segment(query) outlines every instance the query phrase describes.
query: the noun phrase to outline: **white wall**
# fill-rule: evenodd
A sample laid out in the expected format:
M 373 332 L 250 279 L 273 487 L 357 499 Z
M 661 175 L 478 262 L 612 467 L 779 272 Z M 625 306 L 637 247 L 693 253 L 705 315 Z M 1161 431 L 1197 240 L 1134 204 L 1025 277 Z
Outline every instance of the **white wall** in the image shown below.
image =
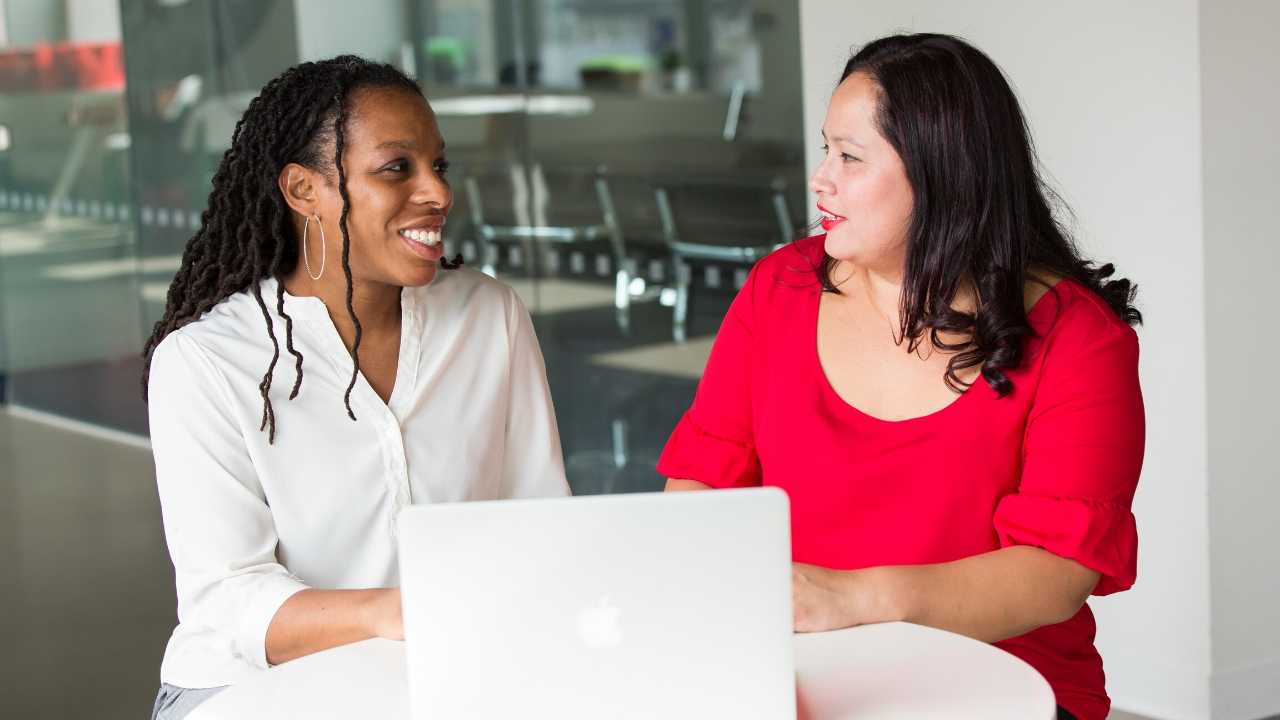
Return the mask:
M 1213 694 L 1214 717 L 1245 719 L 1280 712 L 1280 526 L 1280 469 L 1274 455 L 1280 435 L 1276 411 L 1280 404 L 1280 387 L 1274 377 L 1280 342 L 1268 319 L 1276 302 L 1274 287 L 1280 263 L 1280 169 L 1280 48 L 1273 37 L 1280 24 L 1280 4 L 1270 0 L 1234 0 L 1228 3 L 1204 2 L 1200 8 L 1204 134 L 1204 229 L 1208 357 L 1210 518 L 1212 560 Z
M 1147 321 L 1141 331 L 1141 372 L 1147 407 L 1148 437 L 1145 466 L 1134 508 L 1140 532 L 1139 579 L 1133 591 L 1093 600 L 1110 691 L 1116 706 L 1167 720 L 1209 716 L 1210 635 L 1203 247 L 1202 237 L 1199 20 L 1196 0 L 1171 0 L 1117 3 L 1104 0 L 1078 0 L 1068 3 L 985 0 L 961 3 L 923 0 L 801 0 L 806 132 L 810 161 L 818 158 L 818 135 L 829 94 L 852 47 L 896 31 L 943 32 L 961 35 L 989 54 L 1005 71 L 1020 96 L 1048 175 L 1078 216 L 1078 239 L 1091 256 L 1116 263 L 1121 273 L 1137 281 Z

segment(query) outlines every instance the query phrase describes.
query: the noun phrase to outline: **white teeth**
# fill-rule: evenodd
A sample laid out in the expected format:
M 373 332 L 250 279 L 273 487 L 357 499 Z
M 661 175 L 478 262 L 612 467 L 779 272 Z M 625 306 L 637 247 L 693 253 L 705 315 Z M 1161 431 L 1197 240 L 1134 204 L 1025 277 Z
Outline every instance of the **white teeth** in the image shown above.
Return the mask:
M 438 230 L 419 230 L 411 229 L 400 231 L 401 235 L 417 243 L 432 246 L 438 245 L 441 241 L 441 232 Z

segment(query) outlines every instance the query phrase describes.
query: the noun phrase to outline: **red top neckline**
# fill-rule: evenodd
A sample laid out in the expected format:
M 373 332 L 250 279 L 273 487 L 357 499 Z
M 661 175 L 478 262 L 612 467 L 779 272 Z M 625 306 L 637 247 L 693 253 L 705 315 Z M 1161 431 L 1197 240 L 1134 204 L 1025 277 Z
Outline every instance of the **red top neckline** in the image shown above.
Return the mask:
M 922 423 L 944 420 L 949 413 L 958 412 L 967 399 L 984 391 L 995 394 L 979 374 L 972 385 L 946 405 L 925 414 L 897 420 L 893 420 L 870 414 L 844 399 L 831 383 L 822 365 L 818 349 L 818 324 L 821 311 L 821 288 L 817 287 L 817 300 L 813 304 L 811 316 L 812 337 L 809 346 L 811 350 L 812 370 L 820 380 L 820 384 L 828 400 L 854 420 L 891 425 Z M 1063 278 L 1052 285 L 1035 301 L 1027 312 L 1028 321 L 1034 331 L 1050 324 L 1052 317 L 1045 317 L 1054 303 L 1045 300 L 1063 283 L 1074 283 L 1069 278 Z

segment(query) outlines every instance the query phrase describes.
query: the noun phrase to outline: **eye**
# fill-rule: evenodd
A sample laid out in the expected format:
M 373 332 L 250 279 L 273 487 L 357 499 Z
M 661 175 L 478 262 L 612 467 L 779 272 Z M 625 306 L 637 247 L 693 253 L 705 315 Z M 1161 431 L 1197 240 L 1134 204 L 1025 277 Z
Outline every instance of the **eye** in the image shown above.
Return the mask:
M 434 162 L 433 168 L 438 175 L 443 175 L 447 173 L 450 167 L 450 163 L 447 160 L 441 159 Z
M 407 172 L 409 165 L 408 161 L 402 158 L 389 163 L 382 168 L 383 171 L 388 171 L 398 173 Z
M 856 162 L 860 161 L 860 158 L 850 155 L 847 153 L 840 153 L 841 162 Z M 829 145 L 824 143 L 821 148 L 824 153 L 831 151 Z

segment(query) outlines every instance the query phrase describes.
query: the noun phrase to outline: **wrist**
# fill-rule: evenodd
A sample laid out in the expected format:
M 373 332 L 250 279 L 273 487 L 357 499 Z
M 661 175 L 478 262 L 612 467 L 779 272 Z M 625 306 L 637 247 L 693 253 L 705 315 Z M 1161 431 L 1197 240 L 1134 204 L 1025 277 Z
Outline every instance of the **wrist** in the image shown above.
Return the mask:
M 852 586 L 848 596 L 853 599 L 852 612 L 860 624 L 911 620 L 911 592 L 903 568 L 889 567 L 874 567 L 849 572 L 849 581 Z
M 394 588 L 378 588 L 369 590 L 362 607 L 361 619 L 364 633 L 372 637 L 383 637 L 386 631 L 389 608 L 390 595 L 394 592 Z

